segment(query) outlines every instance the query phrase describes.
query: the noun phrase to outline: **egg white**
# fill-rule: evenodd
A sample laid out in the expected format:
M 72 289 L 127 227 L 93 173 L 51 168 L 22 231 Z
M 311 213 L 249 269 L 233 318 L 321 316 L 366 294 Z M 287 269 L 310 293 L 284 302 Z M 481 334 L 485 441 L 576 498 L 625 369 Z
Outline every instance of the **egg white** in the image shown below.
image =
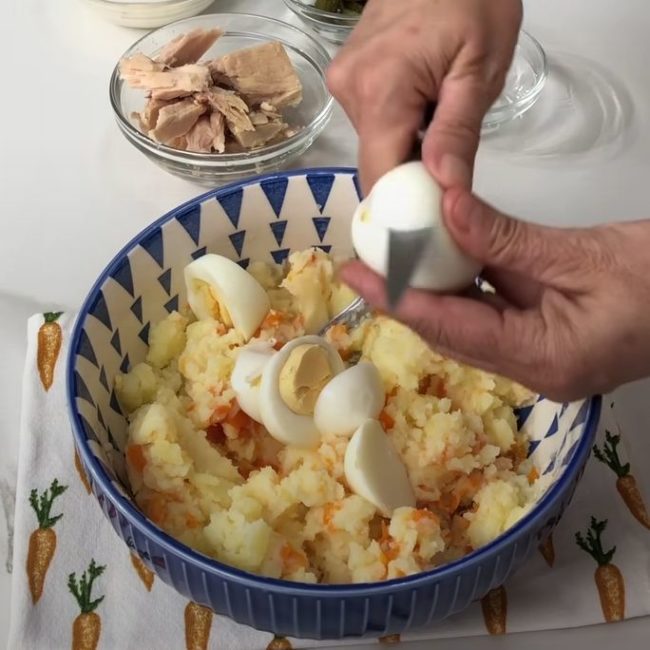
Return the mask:
M 235 262 L 223 256 L 208 253 L 194 261 L 185 267 L 184 274 L 188 302 L 196 317 L 200 320 L 214 317 L 210 307 L 205 302 L 198 289 L 197 283 L 206 283 L 228 311 L 235 329 L 248 341 L 259 327 L 270 309 L 270 300 L 265 290 L 253 276 Z
M 317 427 L 322 434 L 345 435 L 350 435 L 369 418 L 376 418 L 382 410 L 385 400 L 385 393 L 382 381 L 377 369 L 373 364 L 366 361 L 362 361 L 357 364 L 346 369 L 328 382 L 319 395 L 315 405 L 314 418 Z

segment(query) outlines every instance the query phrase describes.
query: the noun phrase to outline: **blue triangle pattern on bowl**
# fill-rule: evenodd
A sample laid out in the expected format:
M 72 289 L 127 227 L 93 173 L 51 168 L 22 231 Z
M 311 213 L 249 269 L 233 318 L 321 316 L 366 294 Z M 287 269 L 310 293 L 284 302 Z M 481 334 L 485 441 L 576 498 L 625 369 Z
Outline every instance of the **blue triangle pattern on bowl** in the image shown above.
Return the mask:
M 131 311 L 140 322 L 144 321 L 143 320 L 142 311 L 142 298 L 140 295 L 133 303 L 130 308 Z
M 160 268 L 164 268 L 164 248 L 162 230 L 157 228 L 143 239 L 140 244 L 149 254 L 158 265 Z
M 198 245 L 200 239 L 201 227 L 201 205 L 192 205 L 182 213 L 176 216 L 176 219 L 181 225 L 191 238 L 195 245 Z
M 581 406 L 572 423 L 570 427 L 572 429 L 584 423 L 587 417 L 589 410 L 589 402 L 585 401 Z
M 268 200 L 276 216 L 279 217 L 283 206 L 288 185 L 288 179 L 280 177 L 266 180 L 260 182 L 260 186 Z
M 242 252 L 246 234 L 246 230 L 241 230 L 228 236 L 236 253 L 238 257 L 241 257 Z
M 120 372 L 124 373 L 128 372 L 130 368 L 130 363 L 129 356 L 127 353 L 122 360 L 122 361 L 120 365 Z
M 172 294 L 171 293 L 171 276 L 172 272 L 171 268 L 166 269 L 157 279 L 160 284 L 168 295 Z
M 132 296 L 134 296 L 134 286 L 132 272 L 129 258 L 125 257 L 119 264 L 110 276 Z
M 97 441 L 98 439 L 96 432 L 85 417 L 81 413 L 79 416 L 81 420 L 86 435 L 89 439 Z
M 318 237 L 320 242 L 323 242 L 328 230 L 331 219 L 330 217 L 313 217 L 312 220 Z
M 241 259 L 236 262 L 244 269 L 247 269 L 250 263 L 250 258 L 244 258 L 246 259 Z
M 119 330 L 116 329 L 110 341 L 111 345 L 118 355 L 122 356 L 122 350 Z
M 89 313 L 93 315 L 98 320 L 105 325 L 108 330 L 112 330 L 112 325 L 103 291 L 99 291 L 95 302 L 89 308 Z
M 284 220 L 273 222 L 268 224 L 273 234 L 278 246 L 282 246 L 287 225 L 287 221 Z
M 225 212 L 234 227 L 238 228 L 240 216 L 243 194 L 243 189 L 238 189 L 229 192 L 223 196 L 219 196 L 217 200 Z
M 164 306 L 166 310 L 166 311 L 170 313 L 174 311 L 178 311 L 179 305 L 179 299 L 178 295 L 176 295 L 170 299 Z
M 106 426 L 105 421 L 103 415 L 99 406 L 97 406 L 97 418 L 100 425 L 106 430 Z
M 102 366 L 99 374 L 99 378 L 100 384 L 107 390 L 105 391 L 109 391 L 108 381 L 107 380 L 106 371 L 104 366 Z
M 75 378 L 74 387 L 75 388 L 74 392 L 76 397 L 83 399 L 95 407 L 95 403 L 86 384 L 82 378 L 78 371 L 75 371 L 74 378 Z
M 306 178 L 309 187 L 320 212 L 322 213 L 328 199 L 335 180 L 334 174 L 308 174 Z
M 271 251 L 271 255 L 273 259 L 276 264 L 283 264 L 287 259 L 291 249 L 286 248 L 282 249 Z
M 149 338 L 150 323 L 149 322 L 144 325 L 144 327 L 139 331 L 138 335 L 141 340 L 146 344 L 148 344 Z
M 110 402 L 110 406 L 112 410 L 118 414 L 118 415 L 123 416 L 123 413 L 118 400 L 114 388 L 111 392 Z
M 363 194 L 361 188 L 359 179 L 357 174 L 353 174 L 353 181 L 356 191 L 358 199 L 361 200 L 363 199 Z
M 77 352 L 79 355 L 85 358 L 96 367 L 99 367 L 95 353 L 93 348 L 88 337 L 86 330 L 83 330 L 80 335 L 79 346 L 78 344 Z
M 192 259 L 194 260 L 198 259 L 206 254 L 207 250 L 207 246 L 205 246 L 198 249 L 192 253 L 191 254 Z

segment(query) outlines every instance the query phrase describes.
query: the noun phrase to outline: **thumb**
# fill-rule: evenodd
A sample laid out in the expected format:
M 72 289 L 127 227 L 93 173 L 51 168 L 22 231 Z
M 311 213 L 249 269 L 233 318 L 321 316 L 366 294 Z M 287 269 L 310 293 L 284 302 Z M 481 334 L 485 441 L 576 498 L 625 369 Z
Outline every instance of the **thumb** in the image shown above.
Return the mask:
M 454 188 L 447 191 L 443 199 L 443 210 L 446 224 L 452 236 L 460 248 L 471 257 L 486 266 L 515 272 L 542 282 L 546 279 L 547 273 L 557 261 L 561 261 L 567 240 L 560 236 L 561 230 L 532 224 L 507 216 L 486 204 L 466 190 Z

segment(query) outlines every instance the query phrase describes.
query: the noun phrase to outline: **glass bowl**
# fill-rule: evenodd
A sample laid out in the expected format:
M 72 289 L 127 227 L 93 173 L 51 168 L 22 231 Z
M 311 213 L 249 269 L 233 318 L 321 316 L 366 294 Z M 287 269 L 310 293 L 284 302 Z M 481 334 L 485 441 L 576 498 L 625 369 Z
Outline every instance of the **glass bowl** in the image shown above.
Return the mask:
M 92 7 L 106 19 L 115 24 L 127 27 L 142 29 L 152 29 L 186 18 L 195 16 L 211 5 L 215 0 L 142 0 L 138 1 L 128 0 L 85 0 L 86 3 Z
M 484 119 L 482 128 L 483 132 L 490 132 L 522 115 L 535 104 L 546 82 L 548 75 L 548 64 L 546 55 L 540 43 L 526 31 L 521 30 L 515 52 L 502 93 L 488 111 Z
M 316 0 L 284 0 L 285 4 L 306 24 L 323 38 L 328 41 L 335 44 L 343 44 L 359 20 L 359 16 L 351 15 L 338 14 L 319 9 L 314 6 Z
M 229 52 L 275 40 L 283 44 L 295 68 L 303 86 L 303 101 L 297 107 L 285 109 L 284 114 L 290 126 L 301 127 L 296 134 L 281 142 L 244 152 L 232 153 L 198 153 L 181 150 L 156 142 L 140 131 L 132 117 L 133 113 L 141 110 L 145 102 L 145 91 L 128 87 L 119 77 L 117 64 L 110 79 L 110 101 L 119 127 L 129 142 L 154 162 L 172 174 L 206 185 L 214 185 L 259 173 L 281 169 L 306 151 L 325 128 L 331 116 L 333 100 L 326 86 L 325 71 L 331 57 L 318 42 L 300 29 L 275 19 L 251 14 L 235 13 L 222 13 L 198 16 L 173 23 L 148 34 L 136 42 L 122 57 L 127 57 L 139 52 L 152 57 L 172 38 L 196 28 L 222 28 L 224 33 L 202 58 L 214 58 Z

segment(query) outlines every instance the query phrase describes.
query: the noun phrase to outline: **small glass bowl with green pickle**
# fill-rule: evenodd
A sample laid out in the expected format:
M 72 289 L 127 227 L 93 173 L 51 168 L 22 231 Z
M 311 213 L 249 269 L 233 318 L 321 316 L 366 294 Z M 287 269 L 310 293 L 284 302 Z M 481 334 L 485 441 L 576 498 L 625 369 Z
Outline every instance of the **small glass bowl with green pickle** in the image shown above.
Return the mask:
M 286 5 L 310 27 L 324 39 L 335 44 L 343 44 L 359 20 L 367 0 L 284 0 Z

